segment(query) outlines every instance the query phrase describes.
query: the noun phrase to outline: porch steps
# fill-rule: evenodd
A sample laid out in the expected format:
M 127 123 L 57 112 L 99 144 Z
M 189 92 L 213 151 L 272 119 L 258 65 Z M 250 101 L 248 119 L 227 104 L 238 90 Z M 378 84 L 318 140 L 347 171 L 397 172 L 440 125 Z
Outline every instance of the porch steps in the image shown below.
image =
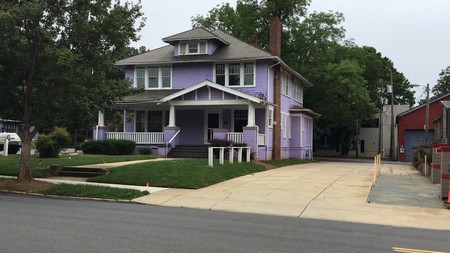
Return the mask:
M 78 177 L 93 177 L 98 176 L 105 175 L 109 173 L 109 170 L 101 168 L 87 168 L 80 166 L 69 166 L 65 167 L 61 166 L 51 166 L 50 169 L 50 174 L 54 176 Z
M 208 156 L 208 149 L 209 145 L 177 145 L 176 147 L 172 148 L 168 154 L 168 157 L 175 158 L 207 158 Z

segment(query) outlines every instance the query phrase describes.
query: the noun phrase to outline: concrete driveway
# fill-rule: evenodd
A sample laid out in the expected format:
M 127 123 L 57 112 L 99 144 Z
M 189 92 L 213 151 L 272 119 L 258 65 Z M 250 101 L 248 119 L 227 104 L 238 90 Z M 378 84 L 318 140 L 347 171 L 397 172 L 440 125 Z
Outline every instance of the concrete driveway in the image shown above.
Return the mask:
M 294 165 L 249 175 L 237 178 L 198 190 L 190 190 L 170 189 L 154 193 L 134 200 L 140 203 L 168 206 L 228 211 L 320 219 L 409 227 L 450 230 L 450 211 L 445 209 L 416 207 L 400 205 L 388 205 L 367 203 L 367 199 L 371 189 L 373 174 L 373 164 L 363 163 L 321 162 L 302 165 Z M 390 171 L 394 168 L 411 169 L 406 165 L 388 165 L 382 165 L 382 170 Z

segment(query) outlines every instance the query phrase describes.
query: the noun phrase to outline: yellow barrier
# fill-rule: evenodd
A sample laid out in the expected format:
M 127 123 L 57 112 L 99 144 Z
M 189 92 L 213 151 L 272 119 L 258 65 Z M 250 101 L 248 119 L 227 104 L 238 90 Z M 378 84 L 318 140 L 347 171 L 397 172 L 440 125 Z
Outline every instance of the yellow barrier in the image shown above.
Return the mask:
M 373 184 L 375 184 L 378 177 L 380 173 L 381 167 L 381 154 L 379 154 L 374 157 L 374 167 L 373 180 Z

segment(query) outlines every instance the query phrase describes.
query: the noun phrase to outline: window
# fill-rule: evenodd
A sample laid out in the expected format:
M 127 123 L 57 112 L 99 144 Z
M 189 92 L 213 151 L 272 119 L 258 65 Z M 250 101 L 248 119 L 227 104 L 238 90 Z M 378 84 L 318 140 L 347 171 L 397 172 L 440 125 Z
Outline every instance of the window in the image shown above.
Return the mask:
M 291 138 L 291 127 L 289 118 L 289 114 L 283 113 L 282 111 L 281 116 L 281 127 L 283 138 Z
M 145 132 L 146 128 L 145 130 L 145 111 L 136 111 L 135 130 L 137 132 Z
M 248 124 L 248 110 L 234 110 L 234 132 L 243 132 L 243 127 L 247 126 Z
M 172 70 L 170 66 L 165 66 L 161 67 L 156 67 L 136 68 L 136 78 L 135 87 L 143 88 L 148 89 L 154 89 L 171 88 L 171 80 L 172 82 L 171 74 Z
M 244 85 L 254 85 L 254 64 L 252 63 L 244 63 Z
M 273 121 L 274 111 L 273 107 L 270 107 L 268 113 L 268 124 L 269 128 L 273 128 Z
M 303 102 L 303 96 L 302 94 L 303 88 L 298 80 L 294 80 L 293 85 L 294 90 L 293 92 L 293 96 L 294 100 L 295 100 L 301 103 Z
M 170 88 L 171 84 L 171 68 L 169 67 L 162 67 L 161 69 L 162 83 L 162 87 L 165 88 Z
M 229 64 L 229 85 L 232 86 L 232 85 L 235 86 L 237 85 L 238 87 L 240 84 L 240 64 Z
M 198 44 L 196 43 L 189 43 L 188 46 L 188 54 L 198 54 L 199 50 L 198 52 Z
M 254 62 L 245 62 L 243 63 L 229 63 L 225 64 L 221 63 L 215 65 L 215 82 L 222 85 L 227 86 L 255 86 L 255 66 Z
M 137 88 L 145 88 L 145 68 L 137 68 L 136 71 L 136 84 Z
M 148 114 L 148 131 L 151 132 L 162 132 L 163 126 L 163 112 L 161 111 L 149 111 Z
M 178 53 L 180 55 L 202 54 L 206 54 L 207 52 L 207 42 L 203 41 L 199 42 L 193 42 L 183 43 L 183 42 L 179 44 Z
M 157 68 L 148 68 L 148 87 L 151 88 L 156 88 L 158 87 L 159 79 L 159 69 Z
M 216 64 L 216 70 L 215 68 L 216 74 L 216 83 L 218 84 L 225 85 L 225 64 Z
M 282 74 L 282 94 L 288 96 L 288 97 L 290 96 L 291 78 L 290 74 L 284 71 Z

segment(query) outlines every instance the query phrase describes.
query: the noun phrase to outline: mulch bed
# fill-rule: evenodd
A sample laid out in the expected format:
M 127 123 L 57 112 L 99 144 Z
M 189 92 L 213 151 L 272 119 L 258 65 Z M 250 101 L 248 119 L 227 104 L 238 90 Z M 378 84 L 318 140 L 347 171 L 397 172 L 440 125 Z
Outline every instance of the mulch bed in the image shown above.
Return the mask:
M 20 182 L 14 179 L 10 180 L 2 181 L 0 181 L 0 191 L 10 191 L 21 192 L 32 193 L 47 189 L 52 187 L 54 184 L 47 182 L 40 181 L 36 180 L 24 181 L 20 181 Z

